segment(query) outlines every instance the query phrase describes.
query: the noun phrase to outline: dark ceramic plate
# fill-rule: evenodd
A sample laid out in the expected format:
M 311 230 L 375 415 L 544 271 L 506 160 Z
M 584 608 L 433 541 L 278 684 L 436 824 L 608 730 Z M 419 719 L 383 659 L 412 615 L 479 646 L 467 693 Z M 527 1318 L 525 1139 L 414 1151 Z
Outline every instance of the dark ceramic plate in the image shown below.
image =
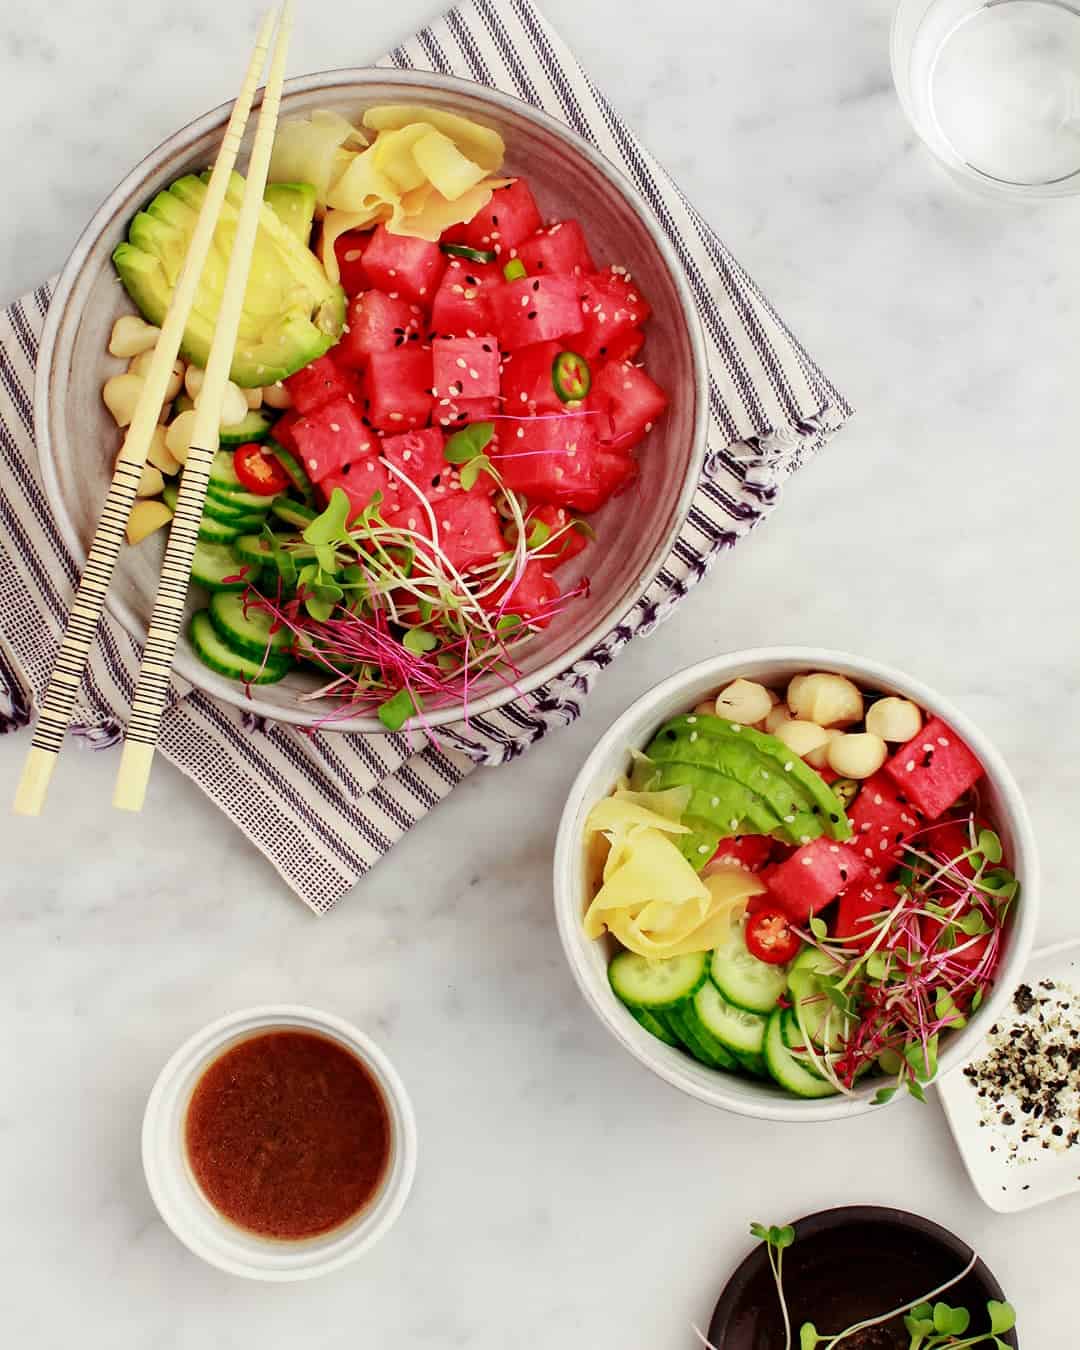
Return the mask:
M 796 1221 L 796 1242 L 784 1252 L 783 1275 L 795 1346 L 800 1325 L 813 1321 L 819 1332 L 835 1332 L 919 1297 L 961 1271 L 971 1259 L 972 1249 L 949 1231 L 918 1215 L 884 1207 L 863 1206 L 830 1209 Z M 764 1245 L 759 1245 L 737 1268 L 717 1303 L 709 1329 L 709 1340 L 716 1350 L 774 1350 L 783 1345 L 783 1323 Z M 988 1300 L 1005 1301 L 1005 1294 L 981 1259 L 967 1276 L 940 1297 L 950 1305 L 970 1308 L 973 1332 L 985 1326 L 985 1305 Z M 906 1350 L 910 1340 L 899 1319 L 845 1340 L 845 1350 Z M 1014 1332 L 1002 1338 L 1008 1345 L 1019 1347 Z

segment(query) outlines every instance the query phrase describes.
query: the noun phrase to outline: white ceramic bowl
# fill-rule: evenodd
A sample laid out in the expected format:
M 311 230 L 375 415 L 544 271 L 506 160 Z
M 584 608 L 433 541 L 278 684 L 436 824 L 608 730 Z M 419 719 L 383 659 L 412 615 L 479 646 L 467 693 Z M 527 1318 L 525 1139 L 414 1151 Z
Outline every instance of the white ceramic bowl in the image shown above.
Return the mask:
M 326 72 L 287 82 L 281 116 L 296 117 L 324 107 L 356 120 L 372 104 L 404 102 L 456 111 L 498 129 L 507 143 L 507 172 L 529 176 L 544 214 L 579 218 L 601 263 L 617 262 L 629 268 L 653 306 L 646 349 L 650 373 L 672 394 L 671 407 L 639 450 L 640 478 L 631 489 L 592 517 L 602 542 L 559 576 L 569 587 L 587 570 L 591 593 L 565 610 L 519 654 L 520 678 L 512 684 L 495 676 L 476 682 L 470 701 L 471 714 L 481 715 L 541 686 L 589 651 L 630 611 L 663 566 L 689 510 L 704 459 L 709 390 L 704 341 L 692 293 L 671 245 L 637 190 L 621 172 L 561 123 L 520 101 L 466 80 L 414 71 L 355 69 Z M 105 352 L 114 318 L 132 310 L 109 259 L 135 212 L 181 174 L 203 169 L 215 155 L 229 110 L 222 106 L 180 130 L 145 158 L 111 193 L 81 235 L 58 283 L 42 337 L 35 384 L 34 421 L 46 495 L 65 541 L 80 564 L 85 559 L 107 488 L 109 469 L 121 439 L 100 398 L 104 380 L 125 366 Z M 271 719 L 335 730 L 323 721 L 334 704 L 302 699 L 320 684 L 314 672 L 295 671 L 279 683 L 250 690 L 207 669 L 196 657 L 184 633 L 174 664 L 178 675 L 226 702 Z M 106 603 L 110 611 L 140 643 L 144 642 L 165 548 L 160 533 L 135 549 L 124 549 Z M 338 723 L 342 730 L 386 733 L 378 718 L 371 714 Z M 463 708 L 455 704 L 424 714 L 430 727 L 460 721 Z
M 610 951 L 603 941 L 587 941 L 580 925 L 588 901 L 583 826 L 591 807 L 610 792 L 627 765 L 630 747 L 643 748 L 664 720 L 690 710 L 707 695 L 739 676 L 781 686 L 794 675 L 809 670 L 839 672 L 865 687 L 907 696 L 954 727 L 982 762 L 989 785 L 989 805 L 1022 890 L 1006 939 L 1004 955 L 993 990 L 965 1029 L 942 1040 L 940 1074 L 967 1060 L 995 1018 L 1027 962 L 1036 929 L 1039 887 L 1036 848 L 1030 823 L 1019 789 L 1000 755 L 964 713 L 917 680 L 871 660 L 815 648 L 766 648 L 732 653 L 700 663 L 667 679 L 633 704 L 600 739 L 575 780 L 563 813 L 555 851 L 554 892 L 558 929 L 572 971 L 589 1005 L 616 1039 L 643 1064 L 677 1088 L 713 1106 L 760 1118 L 790 1121 L 817 1121 L 857 1115 L 869 1110 L 877 1085 L 865 1084 L 852 1096 L 807 1101 L 792 1097 L 771 1084 L 710 1069 L 656 1039 L 639 1026 L 611 992 L 606 974 Z
M 413 1182 L 417 1158 L 416 1124 L 411 1103 L 401 1080 L 385 1055 L 365 1034 L 338 1017 L 301 1006 L 271 1005 L 235 1012 L 203 1028 L 180 1047 L 162 1070 L 149 1097 L 142 1130 L 143 1165 L 149 1189 L 162 1218 L 183 1244 L 212 1265 L 233 1274 L 265 1281 L 294 1281 L 322 1276 L 356 1259 L 386 1233 L 402 1211 Z M 262 1239 L 226 1221 L 208 1202 L 192 1176 L 184 1145 L 184 1122 L 192 1092 L 208 1065 L 237 1043 L 268 1030 L 299 1029 L 320 1035 L 343 1045 L 367 1067 L 384 1096 L 391 1125 L 391 1155 L 384 1180 L 369 1205 L 345 1225 L 321 1236 L 300 1241 Z

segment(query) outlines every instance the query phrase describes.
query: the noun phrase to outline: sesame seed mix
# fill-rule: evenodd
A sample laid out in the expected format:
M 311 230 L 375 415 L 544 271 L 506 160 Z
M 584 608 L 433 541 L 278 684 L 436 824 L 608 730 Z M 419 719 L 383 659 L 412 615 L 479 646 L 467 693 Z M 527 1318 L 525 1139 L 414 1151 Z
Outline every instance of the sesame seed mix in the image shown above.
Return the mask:
M 1064 982 L 1044 979 L 1035 986 L 1020 984 L 1013 993 L 1011 1013 L 989 1029 L 986 1054 L 962 1070 L 979 1098 L 980 1128 L 990 1128 L 998 1138 L 1009 1163 L 1029 1164 L 1047 1153 L 1063 1154 L 1080 1146 L 1080 994 Z

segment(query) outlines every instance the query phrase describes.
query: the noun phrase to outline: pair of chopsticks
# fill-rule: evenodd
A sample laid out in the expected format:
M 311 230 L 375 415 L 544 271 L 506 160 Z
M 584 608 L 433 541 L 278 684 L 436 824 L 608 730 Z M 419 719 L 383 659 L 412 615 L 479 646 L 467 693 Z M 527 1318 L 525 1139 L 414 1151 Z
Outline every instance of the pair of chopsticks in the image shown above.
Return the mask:
M 219 447 L 220 414 L 229 377 L 274 142 L 292 22 L 292 0 L 286 0 L 281 10 L 268 13 L 261 25 L 241 91 L 234 104 L 191 241 L 115 470 L 64 632 L 14 802 L 17 814 L 40 815 L 70 720 L 152 438 L 267 57 L 276 21 L 277 29 L 222 298 L 169 537 L 134 696 L 112 804 L 136 812 L 143 804 L 168 694 L 171 668 L 180 634 L 191 569 L 213 458 Z

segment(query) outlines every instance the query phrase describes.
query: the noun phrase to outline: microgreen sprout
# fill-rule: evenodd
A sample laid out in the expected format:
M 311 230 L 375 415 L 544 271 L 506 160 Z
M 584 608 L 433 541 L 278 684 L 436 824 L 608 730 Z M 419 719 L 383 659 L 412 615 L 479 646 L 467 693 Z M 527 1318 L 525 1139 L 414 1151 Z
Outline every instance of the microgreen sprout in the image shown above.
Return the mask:
M 979 1257 L 972 1251 L 970 1260 L 958 1273 L 931 1291 L 880 1315 L 863 1320 L 837 1332 L 819 1332 L 813 1322 L 806 1321 L 800 1326 L 798 1350 L 830 1350 L 866 1330 L 902 1319 L 909 1338 L 907 1350 L 972 1350 L 976 1347 L 992 1347 L 996 1350 L 1012 1350 L 1002 1338 L 1016 1325 L 1016 1314 L 1010 1303 L 990 1300 L 985 1304 L 988 1329 L 968 1335 L 973 1318 L 967 1307 L 953 1307 L 940 1300 L 940 1296 L 964 1280 L 976 1266 Z M 768 1226 L 755 1222 L 750 1227 L 751 1234 L 764 1243 L 777 1291 L 785 1332 L 783 1350 L 792 1350 L 791 1319 L 783 1284 L 782 1264 L 784 1251 L 794 1243 L 796 1236 L 793 1225 Z M 696 1326 L 695 1331 L 706 1350 L 717 1350 Z

